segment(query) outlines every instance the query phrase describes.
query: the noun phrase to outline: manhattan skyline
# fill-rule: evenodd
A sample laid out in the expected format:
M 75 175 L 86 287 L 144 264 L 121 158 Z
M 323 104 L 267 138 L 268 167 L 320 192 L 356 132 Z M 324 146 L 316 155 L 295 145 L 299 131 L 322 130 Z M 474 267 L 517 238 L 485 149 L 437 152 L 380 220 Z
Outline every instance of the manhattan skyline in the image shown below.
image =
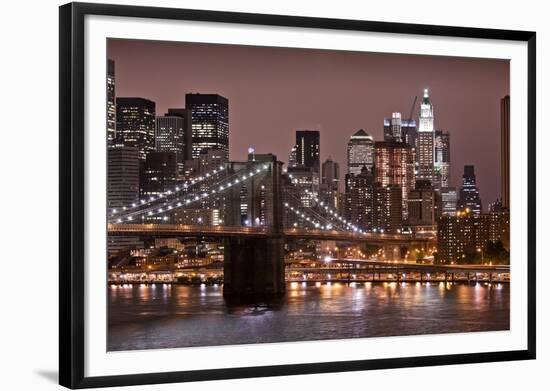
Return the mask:
M 184 107 L 186 92 L 219 93 L 230 100 L 230 159 L 245 161 L 248 147 L 252 144 L 259 153 L 271 152 L 286 164 L 297 129 L 318 129 L 321 133 L 321 163 L 329 157 L 338 162 L 345 174 L 346 148 L 350 136 L 362 128 L 377 140 L 383 140 L 383 119 L 400 110 L 404 119 L 408 118 L 415 95 L 421 100 L 423 88 L 428 88 L 434 108 L 435 128 L 450 132 L 452 141 L 451 185 L 461 186 L 463 165 L 474 164 L 484 205 L 500 197 L 500 98 L 509 93 L 509 61 L 338 51 L 144 41 L 109 40 L 108 56 L 116 62 L 117 96 L 140 96 L 156 102 L 158 115 L 171 107 Z M 418 119 L 418 100 L 413 110 L 413 118 Z

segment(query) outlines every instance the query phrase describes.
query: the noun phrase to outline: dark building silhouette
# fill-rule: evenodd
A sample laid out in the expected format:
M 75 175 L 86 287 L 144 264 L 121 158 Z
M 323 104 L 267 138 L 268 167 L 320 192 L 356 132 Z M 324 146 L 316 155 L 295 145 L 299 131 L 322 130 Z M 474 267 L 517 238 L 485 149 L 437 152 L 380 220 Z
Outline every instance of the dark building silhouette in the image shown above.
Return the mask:
M 152 196 L 157 197 L 161 194 L 174 187 L 178 177 L 177 162 L 177 155 L 173 152 L 152 152 L 147 155 L 146 160 L 140 173 L 140 196 L 144 198 Z
M 136 97 L 120 97 L 116 99 L 116 144 L 133 147 L 137 147 L 140 161 L 145 161 L 147 154 L 155 150 L 155 103 L 147 99 Z
M 185 95 L 186 108 L 191 111 L 192 119 L 192 158 L 198 158 L 201 153 L 211 148 L 219 149 L 223 151 L 227 159 L 229 158 L 229 108 L 228 99 L 217 94 L 211 94 L 191 93 Z
M 320 172 L 320 132 L 317 130 L 296 130 L 296 164 L 301 165 L 307 168 L 311 168 L 318 173 Z
M 435 193 L 430 181 L 424 180 L 418 180 L 415 184 L 415 188 L 409 192 L 408 201 L 408 221 L 411 226 L 421 227 L 428 229 L 434 229 L 435 225 Z
M 467 209 L 471 210 L 475 214 L 480 214 L 482 210 L 482 205 L 478 189 L 476 185 L 476 178 L 473 165 L 465 165 L 464 168 L 463 180 L 463 184 L 461 188 L 458 203 L 458 209 Z

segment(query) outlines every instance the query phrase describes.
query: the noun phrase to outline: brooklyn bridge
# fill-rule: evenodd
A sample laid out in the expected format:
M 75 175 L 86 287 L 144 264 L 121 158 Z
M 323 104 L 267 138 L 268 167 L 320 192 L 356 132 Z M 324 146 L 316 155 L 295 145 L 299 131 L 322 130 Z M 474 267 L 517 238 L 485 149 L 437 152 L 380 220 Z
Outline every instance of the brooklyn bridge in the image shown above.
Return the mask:
M 219 166 L 204 175 L 177 184 L 165 192 L 110 211 L 108 217 L 108 234 L 110 238 L 127 237 L 139 238 L 146 241 L 152 238 L 197 238 L 223 241 L 223 256 L 224 296 L 252 294 L 269 295 L 280 295 L 285 293 L 285 273 L 284 244 L 289 241 L 304 240 L 329 241 L 358 244 L 366 244 L 378 247 L 383 254 L 385 262 L 400 262 L 402 252 L 412 249 L 426 250 L 435 245 L 435 235 L 397 232 L 384 232 L 380 230 L 367 230 L 347 220 L 332 205 L 317 198 L 316 194 L 301 193 L 282 168 L 282 164 L 273 154 L 255 156 L 244 162 L 230 162 Z M 176 217 L 187 210 L 212 208 L 214 204 L 222 210 L 221 217 L 215 224 L 197 224 L 179 223 Z M 417 270 L 409 264 L 404 268 Z M 487 272 L 502 272 L 492 269 Z

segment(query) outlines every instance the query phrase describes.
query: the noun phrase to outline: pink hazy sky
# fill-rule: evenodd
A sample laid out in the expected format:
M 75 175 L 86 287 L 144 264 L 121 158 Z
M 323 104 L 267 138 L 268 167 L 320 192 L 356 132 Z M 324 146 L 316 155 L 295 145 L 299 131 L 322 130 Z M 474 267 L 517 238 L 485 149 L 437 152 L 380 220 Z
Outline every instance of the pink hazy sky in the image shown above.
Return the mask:
M 169 107 L 184 107 L 186 92 L 217 93 L 229 99 L 230 127 L 230 160 L 245 160 L 248 146 L 254 146 L 258 153 L 273 153 L 286 163 L 298 129 L 317 129 L 321 131 L 321 161 L 330 156 L 339 163 L 342 178 L 346 171 L 346 146 L 350 136 L 362 127 L 377 140 L 383 140 L 383 119 L 400 110 L 403 117 L 408 118 L 415 95 L 421 99 L 424 88 L 429 88 L 431 100 L 434 106 L 435 127 L 451 133 L 451 185 L 460 186 L 464 164 L 474 164 L 484 208 L 500 196 L 500 99 L 509 93 L 509 60 L 480 59 L 304 49 L 109 39 L 107 56 L 116 62 L 116 96 L 139 96 L 155 101 L 157 115 L 163 115 Z M 418 118 L 418 101 L 413 111 L 413 118 Z

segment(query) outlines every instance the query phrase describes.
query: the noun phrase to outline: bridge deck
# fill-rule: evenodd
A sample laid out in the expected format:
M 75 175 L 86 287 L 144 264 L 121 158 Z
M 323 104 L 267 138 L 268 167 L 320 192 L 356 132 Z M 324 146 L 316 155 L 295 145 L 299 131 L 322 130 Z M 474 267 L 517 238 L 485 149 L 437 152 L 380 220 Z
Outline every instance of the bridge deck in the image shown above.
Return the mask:
M 108 235 L 121 236 L 188 236 L 211 237 L 266 237 L 275 234 L 271 229 L 264 227 L 220 226 L 184 225 L 178 224 L 108 224 Z M 345 232 L 333 230 L 328 231 L 326 230 L 287 228 L 282 231 L 282 235 L 288 238 L 320 240 L 361 241 L 388 243 L 431 242 L 436 239 L 430 235 L 424 235 L 398 234 Z

